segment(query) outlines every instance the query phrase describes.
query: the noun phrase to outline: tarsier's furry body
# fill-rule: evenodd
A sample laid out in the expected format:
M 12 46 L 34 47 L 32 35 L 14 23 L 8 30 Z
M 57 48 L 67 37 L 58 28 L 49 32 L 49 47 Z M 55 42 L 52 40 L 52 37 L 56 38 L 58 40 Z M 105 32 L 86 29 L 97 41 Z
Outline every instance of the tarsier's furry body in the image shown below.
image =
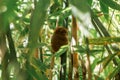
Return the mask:
M 54 55 L 56 51 L 57 52 L 60 48 L 61 46 L 69 44 L 68 43 L 68 32 L 66 28 L 62 27 L 57 27 L 55 30 L 51 39 L 51 42 L 52 52 Z M 51 67 L 52 70 L 54 66 L 54 56 L 52 56 L 51 64 L 50 68 Z M 65 61 L 63 63 L 62 56 L 64 60 L 65 57 L 61 55 L 61 64 L 62 66 Z M 50 75 L 51 75 L 51 76 L 49 80 L 52 80 L 52 71 Z M 64 52 L 63 54 L 65 54 Z
M 67 38 L 68 34 L 67 29 L 62 27 L 57 27 L 55 30 L 51 40 L 51 45 L 53 53 L 57 52 L 61 46 L 69 44 L 68 43 L 68 36 Z

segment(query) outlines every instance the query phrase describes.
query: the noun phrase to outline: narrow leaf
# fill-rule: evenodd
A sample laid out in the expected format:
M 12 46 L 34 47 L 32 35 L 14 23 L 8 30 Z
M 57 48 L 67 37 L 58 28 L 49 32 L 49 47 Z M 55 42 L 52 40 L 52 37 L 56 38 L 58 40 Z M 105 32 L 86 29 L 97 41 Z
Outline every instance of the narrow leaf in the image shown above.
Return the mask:
M 55 54 L 56 57 L 58 57 L 64 53 L 68 48 L 68 46 L 62 46 Z
M 101 10 L 103 13 L 106 20 L 110 19 L 109 18 L 109 10 L 108 5 L 107 5 L 100 0 L 100 6 Z
M 112 0 L 100 0 L 103 2 L 107 5 L 113 9 L 120 10 L 120 4 L 119 4 L 116 2 Z
M 106 80 L 111 80 L 120 70 L 120 63 L 117 68 L 113 69 L 115 70 L 107 76 Z

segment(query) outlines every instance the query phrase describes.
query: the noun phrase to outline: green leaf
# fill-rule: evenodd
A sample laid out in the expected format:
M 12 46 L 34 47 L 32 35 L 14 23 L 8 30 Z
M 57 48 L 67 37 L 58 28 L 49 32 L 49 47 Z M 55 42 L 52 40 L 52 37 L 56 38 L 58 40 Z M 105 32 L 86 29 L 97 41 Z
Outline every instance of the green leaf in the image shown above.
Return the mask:
M 118 72 L 119 74 L 120 68 L 120 64 L 116 67 L 118 68 L 115 68 L 113 72 L 108 75 L 106 80 L 111 80 Z
M 92 4 L 93 0 L 87 0 L 89 5 L 92 6 Z
M 108 5 L 107 5 L 100 0 L 100 6 L 101 10 L 103 13 L 106 20 L 110 19 L 109 18 L 109 10 Z
M 4 3 L 5 3 L 4 7 L 5 5 L 7 9 L 4 14 L 5 15 L 5 19 L 9 20 L 13 20 L 11 19 L 15 18 L 16 15 L 15 12 L 17 9 L 17 0 L 5 0 Z
M 113 9 L 120 10 L 120 4 L 119 4 L 116 2 L 112 0 L 101 0 L 101 1 Z
M 96 58 L 93 62 L 91 66 L 92 70 L 92 73 L 94 71 L 95 67 L 96 67 L 98 62 L 100 59 L 101 58 Z
M 27 70 L 28 72 L 31 76 L 32 77 L 38 80 L 42 80 L 41 79 L 39 75 L 38 73 L 37 75 L 37 71 L 36 73 L 35 68 L 30 65 L 26 65 L 28 66 Z
M 110 37 L 110 35 L 108 31 L 107 31 L 105 27 L 95 14 L 91 9 L 91 14 L 92 22 L 97 32 L 99 32 L 100 36 L 101 34 L 101 33 L 106 37 Z
M 64 45 L 66 46 L 62 46 L 55 54 L 56 57 L 58 57 L 62 55 L 63 53 L 67 51 L 68 47 L 68 45 Z
M 117 53 L 113 54 L 110 54 L 106 57 L 100 60 L 102 61 L 99 61 L 103 63 L 103 69 L 105 69 L 110 62 L 111 61 L 114 59 L 117 54 Z
M 38 60 L 37 61 L 34 57 L 33 62 L 34 64 L 37 68 L 37 70 L 40 70 L 44 72 L 46 71 L 47 67 L 46 65 Z
M 70 15 L 71 15 L 71 8 L 67 7 L 69 8 L 62 9 L 51 14 L 49 16 L 50 22 L 51 20 L 56 21 L 57 18 L 55 17 L 59 16 L 63 19 L 64 19 Z
M 38 65 L 38 62 L 33 59 L 33 60 L 35 62 L 36 65 L 33 64 L 31 63 L 30 64 L 26 64 L 26 67 L 27 67 L 27 71 L 31 77 L 31 78 L 37 79 L 36 80 L 48 80 L 47 77 L 42 72 L 41 69 L 38 69 L 38 67 L 39 65 Z M 37 62 L 37 63 L 36 63 Z M 37 65 L 37 66 L 36 65 Z
M 85 53 L 86 52 L 86 48 L 82 46 L 79 45 L 74 47 L 78 49 L 76 51 L 80 53 Z
M 88 4 L 87 0 L 70 0 L 70 3 L 82 12 L 85 13 L 89 11 Z
M 61 8 L 59 3 L 57 2 L 55 3 L 53 3 L 50 8 L 50 13 L 53 13 L 59 10 L 61 9 L 59 8 Z
M 120 37 L 102 37 L 104 38 L 99 38 L 89 39 L 89 43 L 91 44 L 98 45 L 107 45 L 108 44 L 120 42 Z

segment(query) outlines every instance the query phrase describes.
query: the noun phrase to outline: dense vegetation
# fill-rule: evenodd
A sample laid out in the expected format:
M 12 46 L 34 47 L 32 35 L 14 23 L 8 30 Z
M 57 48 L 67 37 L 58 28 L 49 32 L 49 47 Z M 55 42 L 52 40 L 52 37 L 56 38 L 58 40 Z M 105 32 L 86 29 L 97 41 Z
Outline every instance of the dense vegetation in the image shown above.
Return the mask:
M 57 26 L 67 27 L 68 31 L 68 45 L 62 46 L 55 54 L 55 62 L 53 72 L 53 80 L 62 80 L 60 74 L 61 67 L 60 60 L 60 56 L 66 52 L 65 58 L 67 61 L 67 63 L 62 65 L 62 66 L 66 65 L 67 66 L 66 70 L 66 74 L 63 76 L 68 80 L 120 80 L 120 49 L 119 45 L 120 39 L 120 32 L 119 28 L 120 22 L 120 0 L 0 0 L 0 63 L 0 80 L 46 80 L 50 77 L 51 69 L 50 70 L 51 57 L 53 56 L 51 46 L 51 38 L 53 33 Z

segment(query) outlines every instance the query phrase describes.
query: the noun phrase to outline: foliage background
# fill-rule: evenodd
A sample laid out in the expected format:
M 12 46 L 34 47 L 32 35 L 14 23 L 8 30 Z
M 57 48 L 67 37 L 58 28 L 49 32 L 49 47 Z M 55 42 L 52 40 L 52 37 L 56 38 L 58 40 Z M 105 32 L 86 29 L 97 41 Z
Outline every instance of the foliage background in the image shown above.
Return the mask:
M 49 70 L 49 65 L 51 57 L 51 47 L 50 40 L 54 30 L 56 26 L 56 21 L 59 17 L 60 19 L 58 23 L 60 25 L 64 24 L 63 23 L 62 21 L 66 18 L 68 18 L 69 41 L 69 45 L 73 44 L 71 35 L 72 33 L 72 15 L 73 15 L 77 18 L 78 26 L 78 34 L 77 32 L 78 40 L 78 45 L 74 47 L 80 58 L 84 61 L 85 61 L 84 65 L 86 65 L 86 67 L 90 67 L 91 71 L 85 71 L 87 72 L 86 76 L 88 76 L 91 72 L 91 79 L 88 80 L 119 80 L 120 78 L 120 51 L 119 47 L 120 37 L 120 28 L 119 30 L 120 20 L 120 1 L 118 0 L 68 0 L 70 1 L 64 0 L 50 0 L 52 1 L 46 0 L 0 0 L 0 47 L 1 67 L 1 80 L 47 80 L 46 71 L 48 68 Z M 58 51 L 55 67 L 59 69 L 56 69 L 56 75 L 58 76 L 59 74 L 60 63 L 59 62 L 59 56 L 62 52 L 64 49 L 63 47 L 63 50 L 59 52 Z M 40 52 L 38 60 L 34 57 L 33 57 L 36 52 L 36 48 L 39 48 L 38 52 Z M 70 55 L 71 51 L 71 46 L 68 46 L 68 56 Z M 82 72 L 82 67 L 83 66 L 79 65 L 79 73 L 81 74 Z M 88 66 L 88 63 L 87 54 L 89 54 L 90 61 L 90 65 Z M 81 75 L 79 76 L 80 80 L 83 80 Z M 67 69 L 67 73 L 69 73 L 69 67 Z M 57 76 L 56 80 L 60 78 Z M 68 78 L 68 75 L 66 75 L 66 78 Z M 64 7 L 67 5 L 69 7 Z M 70 65 L 67 63 L 68 67 Z M 69 57 L 66 58 L 69 60 Z

